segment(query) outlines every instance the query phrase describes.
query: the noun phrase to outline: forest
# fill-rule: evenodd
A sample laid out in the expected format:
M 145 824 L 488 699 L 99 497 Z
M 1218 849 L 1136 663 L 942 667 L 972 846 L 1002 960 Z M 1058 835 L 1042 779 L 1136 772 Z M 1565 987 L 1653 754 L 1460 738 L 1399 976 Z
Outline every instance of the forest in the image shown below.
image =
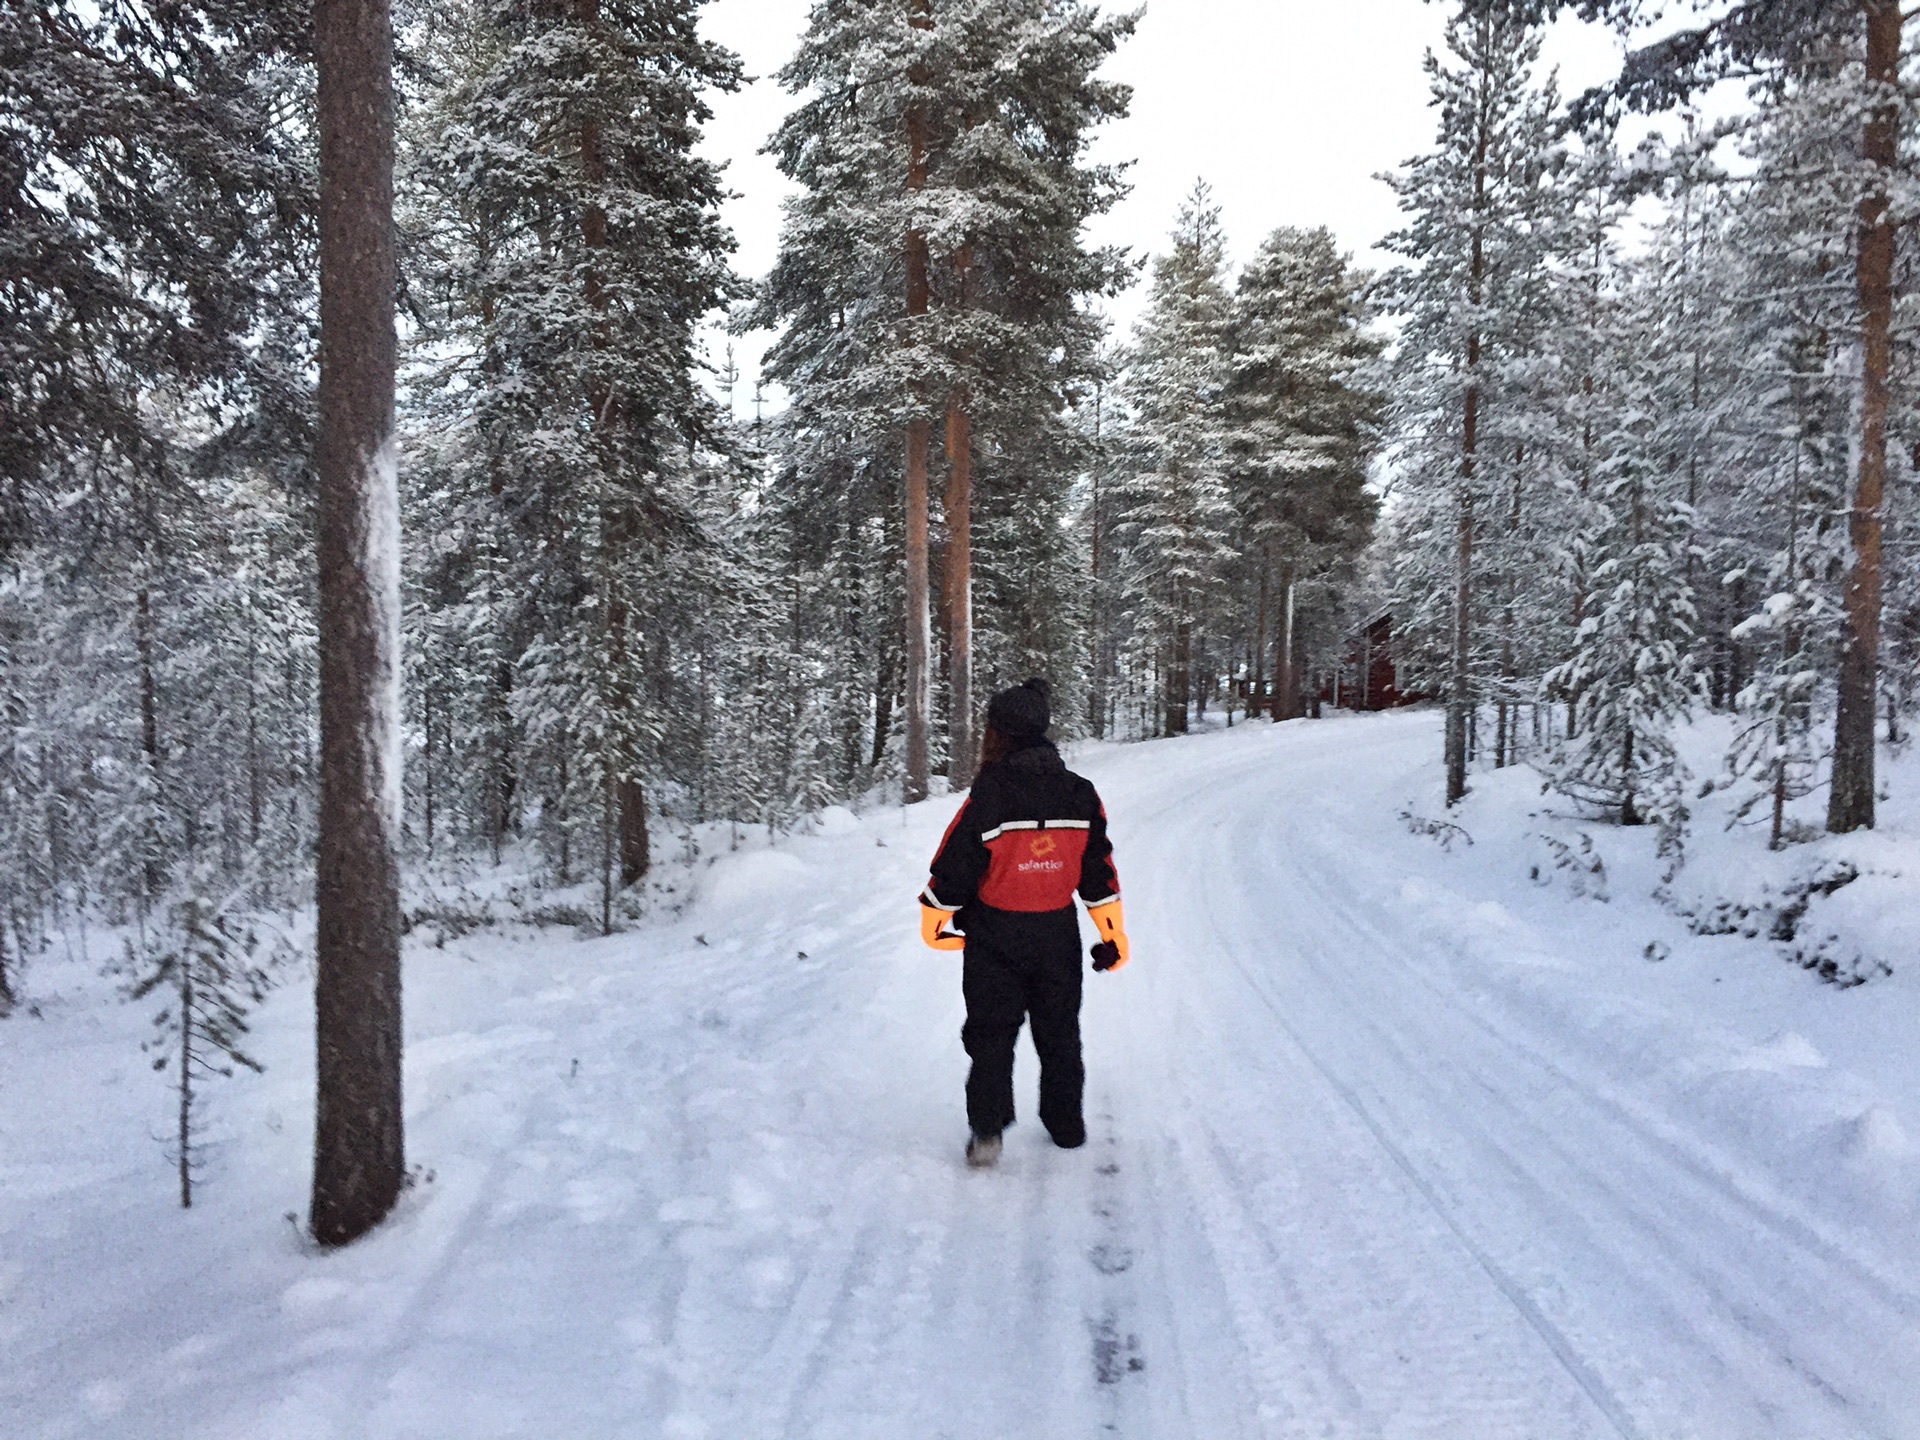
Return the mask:
M 1906 21 L 1894 0 L 1742 0 L 1705 7 L 1635 0 L 1457 0 L 1429 69 L 1433 143 L 1388 177 L 1404 217 L 1383 270 L 1358 264 L 1327 229 L 1277 229 L 1237 266 L 1204 179 L 1159 237 L 1122 250 L 1086 238 L 1129 182 L 1093 145 L 1128 116 L 1129 90 L 1103 75 L 1138 16 L 1083 0 L 820 0 L 779 82 L 792 104 L 769 149 L 795 188 L 771 273 L 739 275 L 720 211 L 728 180 L 698 149 L 709 98 L 746 82 L 739 59 L 702 36 L 699 0 L 393 0 L 390 204 L 360 219 L 391 270 L 323 257 L 329 220 L 379 197 L 325 186 L 327 16 L 372 7 L 273 0 L 8 0 L 0 29 L 0 1014 L 30 995 L 35 959 L 87 926 L 124 936 L 129 992 L 171 994 L 158 1066 L 246 1064 L 244 1013 L 281 961 L 257 922 L 311 905 L 326 864 L 327 660 L 363 643 L 369 694 L 392 684 L 398 774 L 366 762 L 394 804 L 391 864 L 353 839 L 394 947 L 413 879 L 450 864 L 518 865 L 585 930 L 609 934 L 639 918 L 663 836 L 716 821 L 780 831 L 831 804 L 911 804 L 971 783 L 987 695 L 1034 674 L 1051 681 L 1058 737 L 1131 740 L 1322 713 L 1369 622 L 1391 614 L 1402 690 L 1444 707 L 1448 801 L 1488 770 L 1529 763 L 1567 800 L 1684 851 L 1694 801 L 1732 791 L 1756 849 L 1812 839 L 1797 802 L 1822 795 L 1827 831 L 1870 828 L 1920 682 L 1920 394 L 1912 361 L 1916 89 Z M 392 306 L 394 536 L 375 503 L 352 560 L 326 524 L 328 285 Z M 1615 85 L 1564 95 L 1540 56 L 1546 26 L 1575 10 L 1631 47 Z M 329 574 L 398 566 L 394 653 L 322 594 Z M 713 324 L 774 335 L 752 406 Z M 1675 734 L 1708 713 L 1732 717 L 1719 769 L 1690 773 Z M 1124 332 L 1107 305 L 1135 285 L 1146 299 Z

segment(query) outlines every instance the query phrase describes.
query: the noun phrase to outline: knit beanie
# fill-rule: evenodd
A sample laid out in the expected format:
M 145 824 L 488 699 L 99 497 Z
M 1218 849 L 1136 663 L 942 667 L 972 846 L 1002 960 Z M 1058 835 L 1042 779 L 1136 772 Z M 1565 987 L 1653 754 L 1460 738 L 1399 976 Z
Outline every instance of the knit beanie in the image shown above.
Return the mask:
M 1018 686 L 1004 690 L 994 695 L 987 708 L 987 723 L 1009 740 L 1019 743 L 1030 743 L 1044 739 L 1050 724 L 1050 687 L 1044 679 L 1034 677 Z

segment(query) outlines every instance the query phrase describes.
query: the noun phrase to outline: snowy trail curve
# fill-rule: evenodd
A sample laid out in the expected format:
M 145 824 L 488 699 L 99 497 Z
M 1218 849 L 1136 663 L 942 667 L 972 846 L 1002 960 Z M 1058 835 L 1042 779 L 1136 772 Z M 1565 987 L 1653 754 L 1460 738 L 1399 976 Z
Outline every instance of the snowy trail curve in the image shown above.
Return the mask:
M 1842 1440 L 1920 1437 L 1920 1275 L 1900 1244 L 1812 1210 L 1615 1053 L 1606 1027 L 1583 1025 L 1573 927 L 1556 934 L 1460 896 L 1463 919 L 1507 938 L 1488 957 L 1406 904 L 1435 848 L 1394 818 L 1435 748 L 1431 716 L 1268 726 L 1089 753 L 1081 764 L 1106 795 L 1134 936 L 1135 964 L 1087 985 L 1088 1147 L 1057 1152 L 1032 1117 L 1034 1068 L 1023 1041 L 1017 1124 L 997 1172 L 964 1169 L 958 966 L 914 945 L 912 904 L 950 800 L 722 862 L 713 892 L 684 918 L 601 943 L 477 941 L 465 955 L 410 958 L 412 1149 L 438 1176 L 370 1243 L 325 1260 L 301 1255 L 252 1214 L 275 1201 L 236 1193 L 228 1226 L 158 1257 L 130 1240 L 108 1260 L 124 1289 L 120 1319 L 49 1297 L 14 1381 L 0 1380 L 7 1434 L 442 1440 L 539 1435 L 765 1440 L 1186 1440 L 1402 1440 Z M 252 1246 L 271 1252 L 198 1300 L 179 1298 L 209 1253 Z M 56 1250 L 128 1221 L 124 1204 L 47 1235 Z M 291 1063 L 272 1104 L 295 1104 L 304 1078 Z

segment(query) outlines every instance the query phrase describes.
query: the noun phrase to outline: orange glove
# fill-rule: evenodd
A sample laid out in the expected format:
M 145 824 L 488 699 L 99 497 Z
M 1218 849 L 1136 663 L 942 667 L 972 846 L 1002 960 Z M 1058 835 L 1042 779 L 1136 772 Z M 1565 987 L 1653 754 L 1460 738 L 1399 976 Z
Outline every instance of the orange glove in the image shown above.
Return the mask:
M 959 951 L 965 948 L 965 936 L 950 928 L 955 917 L 954 913 L 927 905 L 923 902 L 921 906 L 922 916 L 922 939 L 929 948 L 941 951 Z
M 1120 901 L 1117 897 L 1089 910 L 1089 914 L 1103 940 L 1094 947 L 1095 970 L 1114 971 L 1124 967 L 1130 958 L 1130 947 L 1124 928 L 1124 918 Z

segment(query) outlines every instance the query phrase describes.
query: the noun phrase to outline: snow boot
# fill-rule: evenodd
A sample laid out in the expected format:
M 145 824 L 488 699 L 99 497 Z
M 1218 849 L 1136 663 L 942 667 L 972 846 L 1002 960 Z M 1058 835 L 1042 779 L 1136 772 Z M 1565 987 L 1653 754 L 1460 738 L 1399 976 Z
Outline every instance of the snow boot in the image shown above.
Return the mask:
M 975 1133 L 971 1136 L 966 1148 L 966 1160 L 969 1168 L 988 1168 L 994 1166 L 1000 1157 L 1002 1149 L 1002 1139 L 1000 1134 L 983 1135 Z

